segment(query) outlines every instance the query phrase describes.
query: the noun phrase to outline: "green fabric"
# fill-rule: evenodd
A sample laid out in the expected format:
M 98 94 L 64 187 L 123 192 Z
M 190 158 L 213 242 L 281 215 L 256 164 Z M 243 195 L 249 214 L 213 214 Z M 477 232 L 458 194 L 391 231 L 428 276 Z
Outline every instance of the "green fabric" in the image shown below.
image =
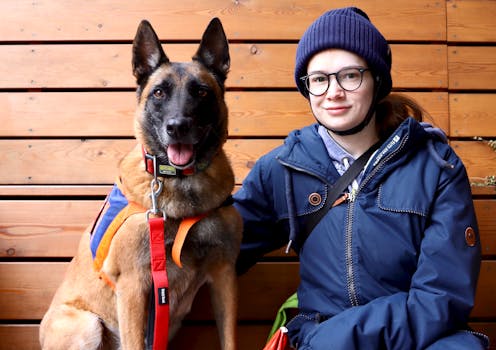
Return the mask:
M 292 308 L 297 308 L 298 306 L 298 301 L 297 294 L 295 293 L 289 297 L 281 306 L 279 309 L 272 327 L 271 331 L 270 331 L 268 339 L 270 339 L 277 330 L 281 327 L 286 325 L 287 319 L 286 310 Z

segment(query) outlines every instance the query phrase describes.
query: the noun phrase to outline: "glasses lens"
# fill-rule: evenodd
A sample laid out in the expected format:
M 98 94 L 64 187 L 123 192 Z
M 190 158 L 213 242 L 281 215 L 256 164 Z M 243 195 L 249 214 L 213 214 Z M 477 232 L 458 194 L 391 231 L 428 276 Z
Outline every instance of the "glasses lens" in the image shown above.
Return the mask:
M 344 90 L 351 91 L 355 90 L 359 88 L 362 82 L 363 72 L 357 68 L 349 68 L 339 71 L 336 75 L 337 81 Z
M 363 72 L 368 69 L 351 68 L 347 68 L 335 73 L 330 74 L 320 73 L 314 73 L 309 75 L 301 79 L 305 79 L 307 89 L 311 94 L 316 96 L 320 96 L 327 92 L 330 85 L 330 80 L 332 75 L 335 75 L 338 83 L 341 88 L 347 91 L 354 91 L 360 87 L 363 79 Z
M 315 73 L 307 76 L 306 82 L 307 88 L 310 93 L 314 95 L 319 96 L 325 93 L 327 90 L 329 86 L 329 76 L 325 74 L 321 73 Z

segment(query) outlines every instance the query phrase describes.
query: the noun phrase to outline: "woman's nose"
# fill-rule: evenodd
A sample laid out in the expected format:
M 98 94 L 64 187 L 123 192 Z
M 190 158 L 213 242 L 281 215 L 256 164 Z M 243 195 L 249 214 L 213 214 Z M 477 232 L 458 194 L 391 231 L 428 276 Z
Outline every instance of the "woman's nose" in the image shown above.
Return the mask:
M 329 85 L 326 95 L 326 98 L 333 99 L 338 99 L 344 97 L 344 89 L 340 86 L 335 77 L 331 76 L 330 78 Z

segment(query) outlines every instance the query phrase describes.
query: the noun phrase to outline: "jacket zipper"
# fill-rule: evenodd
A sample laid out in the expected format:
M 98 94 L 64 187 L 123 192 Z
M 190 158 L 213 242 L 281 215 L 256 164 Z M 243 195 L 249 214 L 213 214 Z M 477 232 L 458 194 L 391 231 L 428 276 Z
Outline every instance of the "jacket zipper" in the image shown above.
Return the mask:
M 348 216 L 347 225 L 345 233 L 345 259 L 347 278 L 347 287 L 349 299 L 352 306 L 358 306 L 359 302 L 357 294 L 354 273 L 353 261 L 352 244 L 353 209 L 356 197 L 360 191 L 366 184 L 384 165 L 388 161 L 402 149 L 408 139 L 408 135 L 407 135 L 396 150 L 389 154 L 377 164 L 367 177 L 363 179 L 358 189 L 348 194 L 348 199 L 349 203 L 348 210 Z M 327 181 L 314 173 L 300 167 L 298 167 L 278 159 L 281 164 L 295 170 L 315 177 L 328 185 Z
M 393 157 L 400 151 L 402 150 L 408 138 L 408 134 L 401 142 L 398 148 L 383 159 L 379 163 L 361 183 L 358 189 L 350 194 L 348 199 L 349 203 L 347 212 L 348 214 L 347 224 L 345 232 L 345 259 L 347 279 L 347 288 L 349 300 L 352 306 L 357 306 L 360 304 L 358 299 L 356 287 L 354 266 L 353 263 L 352 240 L 353 232 L 352 230 L 353 226 L 353 215 L 356 197 L 357 197 L 360 191 L 381 168 Z

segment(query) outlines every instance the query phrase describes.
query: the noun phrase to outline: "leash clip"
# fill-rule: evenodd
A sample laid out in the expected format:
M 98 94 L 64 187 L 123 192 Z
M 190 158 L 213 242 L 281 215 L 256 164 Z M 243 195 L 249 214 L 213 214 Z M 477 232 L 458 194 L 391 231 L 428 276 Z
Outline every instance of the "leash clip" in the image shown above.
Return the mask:
M 154 171 L 153 178 L 150 183 L 150 197 L 152 206 L 151 209 L 147 210 L 146 215 L 147 221 L 149 221 L 150 214 L 157 215 L 161 214 L 165 222 L 166 216 L 164 209 L 159 209 L 158 202 L 158 198 L 162 192 L 163 188 L 163 180 L 157 176 L 156 163 L 156 156 L 153 156 L 153 165 Z
M 150 195 L 151 203 L 152 204 L 151 209 L 147 210 L 146 215 L 148 221 L 149 219 L 150 214 L 157 215 L 161 214 L 165 221 L 166 216 L 165 211 L 164 209 L 159 209 L 158 204 L 158 198 L 162 191 L 163 187 L 163 183 L 161 179 L 157 178 L 156 178 L 151 181 L 150 185 L 151 189 Z

